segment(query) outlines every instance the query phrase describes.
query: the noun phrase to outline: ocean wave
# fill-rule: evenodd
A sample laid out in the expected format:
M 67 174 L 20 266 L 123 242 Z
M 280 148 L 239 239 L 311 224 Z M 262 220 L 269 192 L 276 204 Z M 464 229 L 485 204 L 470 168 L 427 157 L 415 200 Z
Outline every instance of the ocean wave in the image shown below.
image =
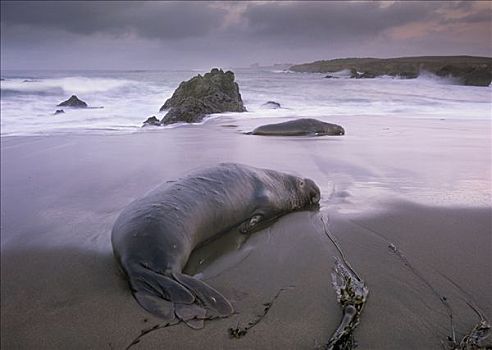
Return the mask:
M 64 94 L 64 90 L 61 87 L 47 88 L 43 90 L 25 89 L 5 88 L 1 87 L 0 92 L 2 98 L 7 97 L 12 97 L 25 95 L 46 96 L 55 96 Z
M 49 79 L 10 79 L 2 81 L 1 88 L 1 93 L 6 96 L 21 95 L 37 95 L 42 96 L 66 94 L 64 95 L 91 93 L 89 94 L 105 92 L 112 90 L 116 90 L 127 87 L 136 86 L 137 82 L 129 80 L 100 78 L 93 78 L 77 76 L 69 77 Z
M 446 77 L 442 77 L 427 71 L 421 71 L 417 78 L 416 79 L 422 82 L 428 82 L 434 84 L 455 85 L 459 85 L 460 83 L 459 79 L 451 77 L 451 76 Z
M 253 124 L 259 119 L 287 119 L 303 117 L 327 119 L 355 116 L 378 116 L 417 117 L 447 119 L 490 119 L 490 108 L 491 88 L 454 85 L 445 78 L 425 76 L 415 79 L 398 79 L 385 77 L 373 79 L 324 79 L 324 74 L 283 74 L 264 71 L 238 71 L 236 75 L 243 100 L 248 112 L 242 113 L 224 113 L 206 118 L 201 124 L 218 117 L 234 120 L 251 120 Z M 86 76 L 78 75 L 47 77 L 27 74 L 7 77 L 1 84 L 1 135 L 47 133 L 68 132 L 73 133 L 96 132 L 118 133 L 128 131 L 130 127 L 140 131 L 144 120 L 153 115 L 161 119 L 163 115 L 158 112 L 165 100 L 170 97 L 181 80 L 191 77 L 194 73 L 159 72 L 150 74 L 146 73 L 104 72 L 100 73 L 88 72 Z M 74 93 L 91 107 L 104 105 L 103 109 L 66 109 L 64 114 L 54 115 L 57 105 Z M 262 106 L 268 101 L 277 101 L 283 108 L 275 109 L 266 109 Z M 186 127 L 190 124 L 175 124 L 164 128 Z M 144 128 L 145 133 L 153 128 Z

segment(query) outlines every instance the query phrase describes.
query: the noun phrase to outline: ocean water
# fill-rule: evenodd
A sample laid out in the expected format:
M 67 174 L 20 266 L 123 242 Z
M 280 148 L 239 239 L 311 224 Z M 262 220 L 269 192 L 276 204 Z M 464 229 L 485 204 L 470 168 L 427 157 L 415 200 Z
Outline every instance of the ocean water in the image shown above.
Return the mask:
M 31 135 L 61 133 L 106 133 L 141 132 L 142 121 L 155 114 L 160 119 L 159 108 L 172 94 L 180 82 L 205 71 L 6 71 L 2 71 L 1 92 L 1 135 Z M 454 81 L 429 75 L 410 80 L 405 80 L 383 77 L 372 79 L 351 79 L 341 71 L 336 79 L 325 79 L 324 74 L 296 73 L 283 71 L 235 69 L 236 78 L 248 113 L 227 113 L 223 116 L 243 119 L 301 117 L 388 116 L 448 119 L 492 119 L 491 107 L 492 87 L 470 87 L 457 85 Z M 54 115 L 58 104 L 72 95 L 76 95 L 90 106 L 103 108 L 77 109 L 64 108 L 65 114 Z M 283 109 L 269 109 L 262 105 L 271 100 L 280 103 Z

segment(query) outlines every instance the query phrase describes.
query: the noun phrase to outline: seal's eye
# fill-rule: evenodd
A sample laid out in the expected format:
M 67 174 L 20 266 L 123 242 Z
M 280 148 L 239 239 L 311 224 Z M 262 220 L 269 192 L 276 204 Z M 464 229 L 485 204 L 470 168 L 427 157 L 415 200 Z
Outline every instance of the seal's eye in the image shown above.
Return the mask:
M 305 184 L 303 180 L 299 180 L 298 183 L 299 183 L 299 187 L 302 187 L 300 188 L 304 187 L 304 183 Z

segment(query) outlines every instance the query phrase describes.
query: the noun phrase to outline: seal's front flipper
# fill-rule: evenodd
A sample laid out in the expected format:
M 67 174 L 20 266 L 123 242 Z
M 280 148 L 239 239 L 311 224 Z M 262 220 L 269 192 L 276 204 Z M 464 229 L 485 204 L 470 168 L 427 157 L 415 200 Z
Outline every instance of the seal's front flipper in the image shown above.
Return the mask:
M 206 284 L 206 283 L 192 277 L 182 274 L 174 273 L 173 276 L 177 281 L 181 283 L 194 293 L 197 298 L 202 302 L 210 317 L 225 317 L 231 315 L 234 311 L 234 310 L 231 304 L 224 296 L 214 289 Z
M 256 229 L 258 225 L 263 219 L 263 215 L 261 214 L 255 214 L 250 218 L 242 223 L 239 227 L 239 231 L 244 234 L 249 233 L 250 233 Z
M 134 297 L 143 308 L 152 314 L 169 322 L 173 321 L 175 319 L 174 306 L 172 302 L 168 301 L 144 291 L 142 292 L 135 292 Z
M 132 270 L 129 276 L 129 282 L 134 293 L 143 292 L 175 303 L 190 304 L 194 302 L 195 298 L 193 294 L 181 284 L 171 278 L 155 272 L 146 268 L 140 267 L 139 268 Z

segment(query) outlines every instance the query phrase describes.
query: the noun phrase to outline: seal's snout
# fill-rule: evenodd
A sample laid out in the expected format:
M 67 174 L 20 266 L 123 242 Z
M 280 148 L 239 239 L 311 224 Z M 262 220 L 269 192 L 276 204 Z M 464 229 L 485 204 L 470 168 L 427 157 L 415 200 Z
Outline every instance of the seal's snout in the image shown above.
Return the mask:
M 318 204 L 320 200 L 320 190 L 319 188 L 313 180 L 309 179 L 305 179 L 306 192 L 308 195 L 310 204 Z
M 318 204 L 320 200 L 320 194 L 317 192 L 312 192 L 311 195 L 311 200 L 310 198 L 311 204 Z

